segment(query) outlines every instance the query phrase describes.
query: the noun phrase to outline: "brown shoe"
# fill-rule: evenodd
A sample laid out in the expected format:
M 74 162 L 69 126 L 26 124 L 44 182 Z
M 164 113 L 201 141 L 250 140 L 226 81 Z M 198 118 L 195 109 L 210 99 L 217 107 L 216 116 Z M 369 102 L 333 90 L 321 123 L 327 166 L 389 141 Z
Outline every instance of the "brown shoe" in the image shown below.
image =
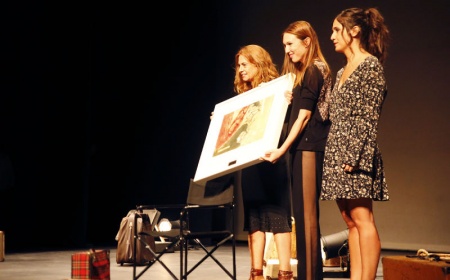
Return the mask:
M 249 280 L 264 280 L 263 275 L 263 270 L 261 269 L 257 269 L 251 268 L 250 276 Z
M 293 271 L 287 271 L 279 270 L 278 276 L 278 280 L 290 280 L 294 279 L 293 276 Z

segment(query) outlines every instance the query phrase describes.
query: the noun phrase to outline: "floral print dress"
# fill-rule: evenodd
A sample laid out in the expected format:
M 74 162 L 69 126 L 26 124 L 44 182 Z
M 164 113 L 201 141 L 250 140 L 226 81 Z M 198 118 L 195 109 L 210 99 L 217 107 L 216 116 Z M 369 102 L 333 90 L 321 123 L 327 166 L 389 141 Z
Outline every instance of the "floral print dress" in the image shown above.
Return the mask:
M 384 100 L 387 93 L 387 87 L 383 67 L 376 57 L 370 55 L 362 62 L 342 85 L 338 87 L 344 68 L 339 70 L 333 90 L 330 111 L 331 126 L 325 149 L 321 196 L 322 200 L 354 199 L 361 198 L 370 198 L 376 201 L 389 201 L 389 195 L 384 172 L 382 157 L 377 141 L 378 125 Z M 344 172 L 342 167 L 344 163 L 357 167 L 353 172 Z

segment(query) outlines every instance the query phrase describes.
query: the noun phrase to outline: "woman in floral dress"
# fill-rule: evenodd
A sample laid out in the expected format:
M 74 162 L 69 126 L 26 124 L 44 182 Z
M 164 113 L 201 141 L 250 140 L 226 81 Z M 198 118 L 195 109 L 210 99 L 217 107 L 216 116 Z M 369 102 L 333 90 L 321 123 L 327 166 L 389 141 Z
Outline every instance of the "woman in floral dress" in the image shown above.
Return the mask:
M 333 23 L 331 39 L 335 47 L 335 51 L 345 55 L 347 63 L 337 74 L 335 85 L 333 89 L 330 110 L 331 125 L 325 149 L 323 176 L 321 196 L 321 200 L 336 200 L 338 206 L 342 216 L 349 230 L 349 250 L 352 280 L 371 280 L 375 279 L 381 251 L 381 245 L 373 213 L 373 201 L 389 201 L 389 196 L 384 173 L 382 157 L 377 142 L 378 125 L 383 105 L 387 92 L 387 86 L 382 64 L 386 57 L 386 50 L 389 33 L 383 17 L 377 9 L 373 8 L 365 9 L 351 8 L 342 11 L 335 19 Z

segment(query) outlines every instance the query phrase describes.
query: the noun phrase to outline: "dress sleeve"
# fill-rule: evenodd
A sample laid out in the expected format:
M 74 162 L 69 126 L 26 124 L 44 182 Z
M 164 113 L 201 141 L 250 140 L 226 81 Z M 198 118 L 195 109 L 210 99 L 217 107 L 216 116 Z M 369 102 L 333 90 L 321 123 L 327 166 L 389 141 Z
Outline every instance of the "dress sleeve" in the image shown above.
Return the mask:
M 359 94 L 358 102 L 355 103 L 355 107 L 352 112 L 351 117 L 353 123 L 349 132 L 350 143 L 349 150 L 350 154 L 348 163 L 353 166 L 359 166 L 359 169 L 371 172 L 374 155 L 377 148 L 377 140 L 378 124 L 384 99 L 387 92 L 386 87 L 386 83 L 382 67 L 378 64 L 371 64 L 361 72 Z
M 310 111 L 314 111 L 316 106 L 324 80 L 322 75 L 319 69 L 314 65 L 312 65 L 306 70 L 302 84 L 301 90 L 300 92 L 299 109 L 305 109 Z

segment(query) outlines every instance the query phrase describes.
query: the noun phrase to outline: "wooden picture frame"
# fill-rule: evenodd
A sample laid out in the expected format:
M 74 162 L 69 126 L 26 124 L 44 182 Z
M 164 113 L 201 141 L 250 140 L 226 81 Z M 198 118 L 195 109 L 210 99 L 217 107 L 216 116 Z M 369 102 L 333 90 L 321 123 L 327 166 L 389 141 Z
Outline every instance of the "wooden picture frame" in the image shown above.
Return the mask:
M 207 181 L 260 162 L 260 158 L 268 150 L 277 148 L 287 110 L 289 105 L 285 95 L 286 90 L 292 90 L 295 74 L 287 74 L 260 86 L 215 105 L 214 114 L 209 127 L 194 179 L 197 184 L 206 184 Z

